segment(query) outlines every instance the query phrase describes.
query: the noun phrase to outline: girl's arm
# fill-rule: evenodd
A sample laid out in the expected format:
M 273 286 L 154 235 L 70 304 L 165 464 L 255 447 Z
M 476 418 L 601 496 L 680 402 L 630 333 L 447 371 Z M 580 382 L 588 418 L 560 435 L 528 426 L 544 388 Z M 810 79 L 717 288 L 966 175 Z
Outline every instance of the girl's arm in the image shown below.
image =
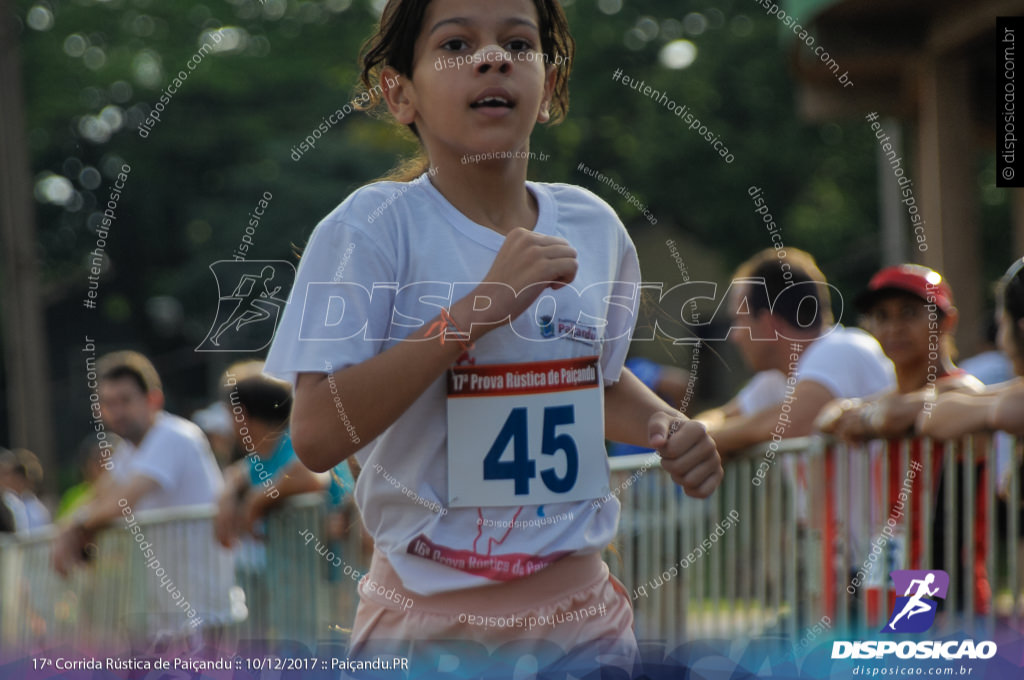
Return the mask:
M 706 499 L 717 488 L 724 474 L 720 456 L 702 424 L 691 420 L 663 401 L 627 369 L 623 369 L 619 381 L 605 389 L 605 433 L 607 439 L 640 446 L 648 446 L 660 453 L 662 457 L 661 465 L 689 496 Z
M 344 368 L 332 374 L 318 373 L 302 373 L 297 377 L 292 414 L 292 439 L 295 452 L 304 465 L 316 472 L 326 472 L 353 454 L 379 435 L 400 417 L 424 391 L 453 364 L 463 350 L 458 341 L 450 340 L 442 344 L 439 340 L 412 342 L 426 337 L 426 329 L 421 329 L 399 344 L 361 363 Z M 464 304 L 460 301 L 452 306 L 451 315 L 460 328 L 468 317 Z M 343 413 L 353 428 L 351 433 L 345 429 Z
M 292 439 L 294 448 L 301 461 L 313 471 L 323 472 L 349 457 L 387 429 L 454 363 L 463 351 L 462 344 L 451 338 L 442 343 L 440 338 L 424 340 L 437 332 L 431 323 L 385 351 L 361 363 L 343 368 L 329 376 L 324 373 L 301 373 L 297 379 L 292 412 Z M 472 293 L 452 304 L 449 314 L 459 330 L 470 333 L 470 343 L 492 330 L 509 323 L 529 307 L 544 290 L 535 283 L 550 282 L 556 287 L 573 282 L 577 269 L 576 251 L 563 239 L 540 234 L 524 229 L 515 229 L 508 234 L 479 290 L 481 294 Z M 342 409 L 354 432 L 351 436 L 346 429 Z

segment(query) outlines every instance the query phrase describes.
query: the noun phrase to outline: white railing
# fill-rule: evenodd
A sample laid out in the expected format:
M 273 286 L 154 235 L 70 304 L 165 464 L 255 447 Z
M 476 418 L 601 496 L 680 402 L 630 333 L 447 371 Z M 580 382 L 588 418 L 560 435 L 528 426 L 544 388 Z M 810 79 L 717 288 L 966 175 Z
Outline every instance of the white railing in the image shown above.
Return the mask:
M 888 570 L 943 568 L 950 573 L 950 587 L 936 624 L 941 632 L 994 627 L 998 615 L 1018 624 L 1022 599 L 1017 512 L 997 512 L 999 492 L 1008 508 L 1020 508 L 1021 440 L 1006 439 L 996 448 L 993 437 L 980 435 L 941 445 L 922 439 L 848 445 L 816 437 L 785 440 L 770 448 L 762 444 L 729 459 L 721 489 L 706 501 L 688 498 L 643 454 L 612 459 L 613 489 L 619 489 L 623 509 L 618 540 L 605 556 L 632 596 L 638 638 L 677 640 L 778 634 L 798 642 L 812 631 L 881 631 L 895 603 Z M 921 499 L 905 501 L 895 530 L 884 531 L 897 498 L 890 488 L 890 462 L 899 475 L 906 475 L 915 459 L 920 465 L 909 485 Z M 991 603 L 985 610 L 975 596 L 975 550 L 991 585 Z M 936 493 L 941 474 L 943 493 L 941 547 L 934 543 Z M 988 520 L 979 524 L 979 508 Z M 863 577 L 853 586 L 859 568 Z M 918 502 L 921 518 L 913 516 Z
M 660 469 L 655 456 L 639 455 L 611 459 L 612 488 L 623 507 L 617 539 L 605 555 L 614 573 L 623 581 L 633 601 L 638 639 L 674 640 L 783 634 L 796 642 L 819 630 L 856 632 L 881 629 L 893 606 L 888 577 L 889 568 L 911 568 L 908 544 L 916 540 L 921 569 L 940 566 L 950 572 L 951 585 L 937 624 L 940 633 L 994 626 L 997 615 L 1018 624 L 1022 594 L 1018 558 L 1018 512 L 1004 512 L 1001 530 L 997 525 L 997 495 L 1002 488 L 1009 508 L 1020 508 L 1019 469 L 1023 442 L 1013 439 L 997 453 L 990 437 L 978 436 L 940 447 L 937 455 L 919 455 L 919 505 L 905 503 L 906 531 L 888 536 L 871 575 L 849 595 L 854 572 L 870 555 L 870 541 L 883 538 L 891 505 L 889 459 L 898 473 L 908 471 L 916 450 L 932 451 L 931 442 L 911 440 L 850 446 L 816 437 L 781 441 L 773 450 L 761 445 L 729 459 L 722 487 L 708 500 L 689 499 Z M 92 561 L 64 581 L 50 567 L 51 532 L 24 538 L 0 538 L 0 648 L 27 652 L 63 642 L 81 649 L 96 645 L 129 645 L 162 632 L 189 633 L 187 613 L 161 585 L 168 579 L 195 610 L 202 627 L 242 639 L 292 640 L 306 644 L 324 640 L 344 640 L 355 614 L 357 577 L 367 569 L 369 552 L 356 523 L 341 541 L 329 542 L 323 496 L 315 494 L 290 499 L 267 518 L 265 541 L 237 548 L 231 557 L 212 540 L 212 507 L 138 514 L 139 526 L 169 578 L 161 579 L 134 535 L 122 526 L 99 533 Z M 963 546 L 983 547 L 983 561 L 992 589 L 992 605 L 982 613 L 974 595 L 973 552 Z M 933 535 L 935 490 L 942 475 L 945 520 L 939 543 Z M 975 509 L 987 513 L 987 523 L 978 525 Z
M 349 628 L 355 612 L 356 586 L 351 569 L 366 570 L 358 525 L 350 530 L 345 541 L 329 541 L 323 495 L 313 494 L 289 499 L 267 518 L 265 542 L 252 541 L 230 553 L 213 541 L 213 507 L 187 508 L 136 514 L 141 532 L 126 531 L 120 521 L 98 534 L 91 561 L 63 580 L 50 566 L 53 529 L 23 538 L 0 538 L 0 648 L 28 651 L 62 642 L 84 649 L 137 647 L 159 636 L 185 637 L 211 630 L 234 637 L 296 640 L 305 643 L 337 636 L 339 628 Z

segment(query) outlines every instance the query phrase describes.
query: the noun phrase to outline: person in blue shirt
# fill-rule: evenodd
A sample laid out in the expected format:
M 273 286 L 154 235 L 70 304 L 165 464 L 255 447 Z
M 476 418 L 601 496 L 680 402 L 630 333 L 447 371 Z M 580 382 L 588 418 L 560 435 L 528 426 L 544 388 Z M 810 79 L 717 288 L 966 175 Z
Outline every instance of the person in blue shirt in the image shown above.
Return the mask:
M 262 517 L 284 498 L 298 494 L 325 491 L 329 506 L 339 507 L 355 485 L 346 466 L 342 465 L 334 473 L 320 474 L 312 472 L 299 461 L 293 449 L 288 427 L 292 400 L 291 385 L 264 375 L 262 361 L 247 361 L 230 366 L 223 376 L 221 398 L 230 412 L 236 448 L 242 457 L 224 471 L 225 485 L 219 501 L 215 527 L 216 539 L 226 547 L 232 547 L 240 536 L 261 534 Z

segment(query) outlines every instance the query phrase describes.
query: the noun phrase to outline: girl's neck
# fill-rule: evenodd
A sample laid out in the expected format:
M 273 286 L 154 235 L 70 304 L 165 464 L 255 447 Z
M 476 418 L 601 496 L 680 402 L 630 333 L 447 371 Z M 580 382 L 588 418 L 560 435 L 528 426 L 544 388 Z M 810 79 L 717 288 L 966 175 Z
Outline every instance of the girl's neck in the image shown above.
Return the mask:
M 442 195 L 457 209 L 471 220 L 504 235 L 516 228 L 533 229 L 536 224 L 539 210 L 536 200 L 526 188 L 527 159 L 510 159 L 476 161 L 468 157 L 466 164 L 459 159 L 447 159 L 431 165 L 436 171 L 429 180 Z

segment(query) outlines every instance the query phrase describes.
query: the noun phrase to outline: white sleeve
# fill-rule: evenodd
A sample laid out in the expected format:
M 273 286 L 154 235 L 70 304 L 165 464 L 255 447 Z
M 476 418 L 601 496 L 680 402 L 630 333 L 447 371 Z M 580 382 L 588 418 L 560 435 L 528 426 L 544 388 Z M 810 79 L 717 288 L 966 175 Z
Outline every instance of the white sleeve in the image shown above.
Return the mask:
M 332 373 L 350 365 L 357 364 L 379 353 L 388 335 L 394 301 L 394 284 L 397 280 L 393 256 L 387 256 L 378 242 L 363 231 L 330 217 L 319 224 L 301 255 L 296 280 L 265 363 L 264 373 L 294 383 L 298 374 L 304 372 Z
M 142 443 L 133 456 L 131 469 L 133 474 L 141 474 L 154 480 L 165 490 L 174 489 L 183 472 L 182 468 L 198 458 L 187 454 L 181 449 L 194 446 L 193 442 L 164 426 L 157 425 L 152 427 Z
M 741 414 L 746 415 L 756 413 L 771 406 L 781 403 L 785 399 L 786 378 L 779 370 L 772 369 L 759 372 L 752 377 L 736 396 L 736 402 Z
M 850 352 L 841 351 L 846 346 L 827 346 L 819 340 L 805 351 L 803 359 L 799 364 L 797 382 L 814 381 L 827 388 L 833 398 L 853 398 L 856 390 L 851 387 L 845 379 L 855 362 Z
M 835 337 L 827 336 L 814 342 L 805 352 L 798 366 L 798 382 L 809 381 L 817 382 L 829 390 L 833 398 L 866 398 L 890 389 L 895 386 L 895 376 L 891 364 L 882 352 L 876 341 L 865 333 L 857 330 L 837 329 L 843 335 Z
M 605 385 L 610 385 L 618 381 L 628 353 L 638 315 L 641 276 L 638 258 L 635 247 L 624 228 L 620 226 L 621 232 L 622 253 L 611 294 L 614 304 L 609 305 L 607 321 L 606 337 L 611 338 L 603 347 L 601 359 L 602 372 Z

